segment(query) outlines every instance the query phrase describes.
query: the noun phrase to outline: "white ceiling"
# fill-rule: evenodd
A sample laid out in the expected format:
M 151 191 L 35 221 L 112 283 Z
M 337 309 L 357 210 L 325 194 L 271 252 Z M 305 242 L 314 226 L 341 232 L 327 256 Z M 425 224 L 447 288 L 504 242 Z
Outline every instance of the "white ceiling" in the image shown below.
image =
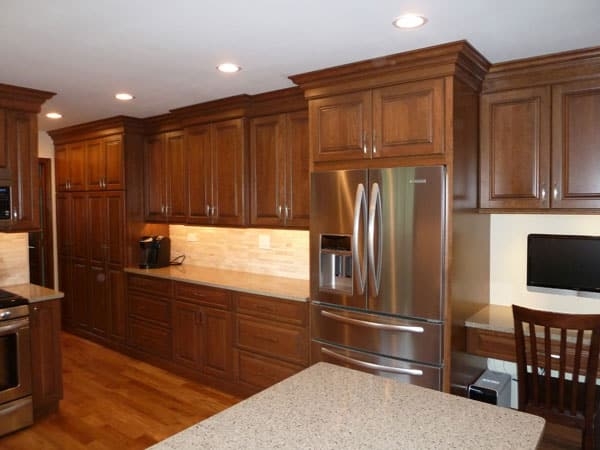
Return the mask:
M 466 39 L 492 63 L 566 50 L 600 45 L 600 0 L 204 0 L 1 0 L 0 5 L 0 82 L 56 92 L 56 96 L 44 105 L 42 113 L 58 109 L 65 117 L 59 121 L 51 121 L 40 115 L 40 129 L 47 130 L 121 114 L 142 117 L 166 113 L 171 109 L 243 93 L 252 94 L 293 86 L 287 76 L 300 73 L 457 40 Z M 395 29 L 391 24 L 393 17 L 408 11 L 424 14 L 430 20 L 425 27 L 410 31 Z M 217 72 L 214 67 L 222 61 L 235 61 L 243 67 L 241 73 L 225 75 Z M 129 91 L 137 97 L 132 103 L 117 102 L 113 96 L 117 91 Z

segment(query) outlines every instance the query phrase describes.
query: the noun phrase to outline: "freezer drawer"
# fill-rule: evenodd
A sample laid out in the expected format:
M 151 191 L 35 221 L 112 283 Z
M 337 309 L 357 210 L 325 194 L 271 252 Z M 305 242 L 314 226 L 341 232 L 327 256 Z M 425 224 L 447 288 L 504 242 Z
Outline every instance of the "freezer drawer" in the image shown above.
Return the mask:
M 313 341 L 311 350 L 313 362 L 322 361 L 362 371 L 416 385 L 441 391 L 442 383 L 442 368 L 425 365 L 382 356 L 331 345 L 317 341 Z
M 442 347 L 443 325 L 439 323 L 400 319 L 400 318 L 327 307 L 314 303 L 311 305 L 312 323 L 312 338 L 331 343 L 391 357 L 422 362 L 427 364 L 442 365 Z

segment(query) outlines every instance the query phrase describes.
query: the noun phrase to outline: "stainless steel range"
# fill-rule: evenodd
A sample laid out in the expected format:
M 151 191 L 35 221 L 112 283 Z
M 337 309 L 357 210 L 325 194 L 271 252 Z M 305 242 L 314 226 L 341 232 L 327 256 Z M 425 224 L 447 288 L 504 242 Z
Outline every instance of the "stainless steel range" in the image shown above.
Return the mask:
M 29 306 L 27 300 L 7 291 L 0 290 L 0 436 L 33 424 L 33 418 L 31 372 L 30 333 L 29 322 Z

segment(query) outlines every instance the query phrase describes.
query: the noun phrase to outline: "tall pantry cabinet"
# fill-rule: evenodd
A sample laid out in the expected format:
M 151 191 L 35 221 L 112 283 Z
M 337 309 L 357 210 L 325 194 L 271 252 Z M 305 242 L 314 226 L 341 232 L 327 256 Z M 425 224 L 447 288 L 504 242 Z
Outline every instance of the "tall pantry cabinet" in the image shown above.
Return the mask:
M 122 116 L 48 132 L 55 143 L 57 186 L 56 198 L 59 275 L 59 289 L 65 293 L 63 308 L 63 328 L 104 343 L 119 346 L 125 340 L 125 276 L 122 268 L 136 262 L 138 256 L 137 241 L 144 232 L 142 178 L 143 125 L 139 120 Z

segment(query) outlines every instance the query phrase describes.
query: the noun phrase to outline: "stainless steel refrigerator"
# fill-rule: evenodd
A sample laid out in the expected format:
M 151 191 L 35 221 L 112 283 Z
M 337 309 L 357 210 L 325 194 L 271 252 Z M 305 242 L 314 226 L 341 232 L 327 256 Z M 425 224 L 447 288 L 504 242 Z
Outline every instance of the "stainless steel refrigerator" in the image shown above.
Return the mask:
M 436 389 L 442 388 L 444 307 L 443 277 L 445 237 L 445 168 L 440 166 L 314 172 L 311 176 L 310 276 L 311 296 L 311 361 L 326 361 Z

